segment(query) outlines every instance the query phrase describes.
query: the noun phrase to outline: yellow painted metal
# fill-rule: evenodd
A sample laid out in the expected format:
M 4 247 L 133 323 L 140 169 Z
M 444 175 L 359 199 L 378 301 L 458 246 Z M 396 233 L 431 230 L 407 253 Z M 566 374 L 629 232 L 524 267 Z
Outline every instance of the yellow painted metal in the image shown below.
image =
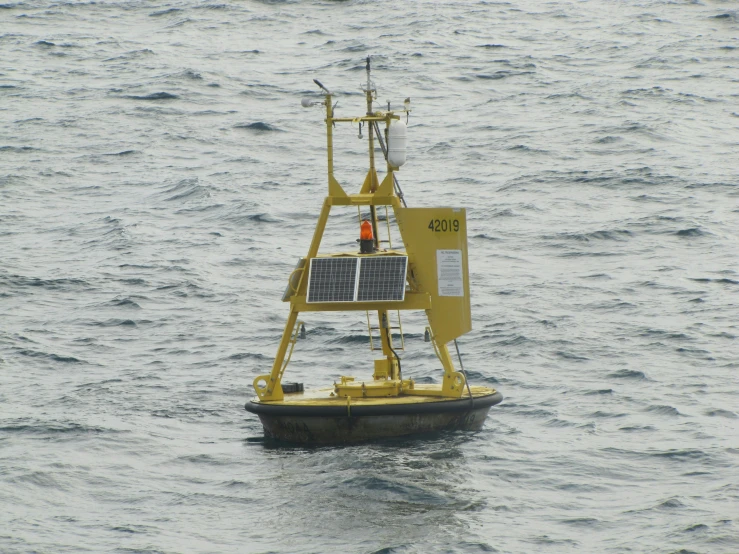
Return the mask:
M 387 314 L 389 310 L 385 309 L 378 309 L 378 320 L 380 323 L 380 337 L 383 355 L 385 355 L 389 362 L 394 356 L 391 349 L 392 347 L 392 338 L 389 327 L 389 322 Z M 396 378 L 397 376 L 391 372 L 391 378 Z
M 354 118 L 333 118 L 332 121 L 336 123 L 345 122 L 353 123 L 366 122 L 383 122 L 388 120 L 388 114 L 384 112 L 376 112 L 381 115 L 370 116 L 366 116 Z M 399 116 L 390 117 L 393 119 L 399 119 Z
M 421 385 L 416 385 L 416 387 L 412 389 L 406 389 L 402 392 L 405 395 L 427 397 L 434 397 L 443 398 L 447 396 L 441 386 L 434 386 L 434 388 L 421 388 Z M 450 398 L 456 398 L 455 396 Z
M 380 380 L 344 385 L 337 384 L 335 387 L 336 396 L 345 397 L 349 396 L 357 398 L 380 397 L 394 397 L 399 395 L 401 388 L 399 380 Z
M 298 334 L 298 312 L 291 307 L 290 313 L 288 319 L 273 366 L 272 372 L 268 375 L 261 375 L 256 377 L 252 383 L 260 399 L 266 401 L 280 400 L 284 398 L 284 393 L 281 386 L 281 380 L 291 356 Z M 290 356 L 285 360 L 287 349 L 291 343 Z
M 434 340 L 432 327 L 428 326 L 427 326 L 425 330 L 425 331 L 429 333 L 431 339 L 431 343 L 433 347 L 435 353 L 438 359 L 441 361 L 441 356 L 438 349 L 436 341 Z
M 375 196 L 379 198 L 380 197 L 384 197 L 388 198 L 394 196 L 394 192 L 393 169 L 388 165 L 389 170 L 379 187 L 376 191 Z
M 390 361 L 386 359 L 374 359 L 374 369 L 373 378 L 376 380 L 384 380 L 389 379 L 391 374 L 390 365 Z
M 343 188 L 332 175 L 329 180 L 329 196 L 333 198 L 347 198 L 348 196 L 346 192 L 345 192 Z
M 387 163 L 387 172 L 380 183 L 374 164 L 374 123 L 384 122 L 387 127 L 401 116 L 392 112 L 372 111 L 373 92 L 367 84 L 367 115 L 357 118 L 334 118 L 331 93 L 325 95 L 327 146 L 328 188 L 307 254 L 290 275 L 283 300 L 290 302 L 290 311 L 270 374 L 255 377 L 254 384 L 260 402 L 282 403 L 286 400 L 281 385 L 282 377 L 292 355 L 299 328 L 299 312 L 363 310 L 367 312 L 370 346 L 374 347 L 369 311 L 377 312 L 383 358 L 375 361 L 375 373 L 371 382 L 359 384 L 346 379 L 333 394 L 347 397 L 347 411 L 351 412 L 351 398 L 362 401 L 374 398 L 381 402 L 395 401 L 402 396 L 420 400 L 434 398 L 460 398 L 465 386 L 464 374 L 456 371 L 445 343 L 471 330 L 465 210 L 449 208 L 402 208 L 394 186 L 394 171 L 398 169 Z M 377 246 L 379 241 L 375 206 L 385 206 L 388 242 L 391 248 L 388 206 L 392 207 L 407 252 L 383 252 L 383 255 L 403 254 L 409 257 L 408 288 L 402 302 L 306 303 L 308 281 L 305 269 L 317 255 L 332 206 L 357 206 L 361 225 L 361 206 L 369 206 Z M 389 310 L 397 310 L 401 344 L 405 348 L 399 310 L 425 310 L 429 321 L 434 349 L 445 370 L 441 385 L 414 385 L 413 381 L 401 381 L 399 364 L 393 351 L 392 329 L 388 315 Z M 358 194 L 348 194 L 334 176 L 333 153 L 333 125 L 339 122 L 368 122 L 369 169 Z M 445 258 L 443 270 L 457 271 L 451 284 L 438 281 L 440 252 L 450 252 Z M 455 270 L 454 259 L 459 261 Z M 484 388 L 487 395 L 492 389 Z
M 311 311 L 342 311 L 407 310 L 423 310 L 430 309 L 432 305 L 429 293 L 420 293 L 406 292 L 404 301 L 370 302 L 322 303 L 317 302 L 313 303 L 307 303 L 305 295 L 296 295 L 291 297 L 290 301 L 295 309 L 300 312 Z
M 472 327 L 469 290 L 466 220 L 466 210 L 459 208 L 397 208 L 395 212 L 402 238 L 407 250 L 415 281 L 420 291 L 431 294 L 432 309 L 427 312 L 430 325 L 433 330 L 435 339 L 439 344 L 444 344 L 470 331 Z M 452 260 L 457 254 L 460 262 L 459 273 L 450 280 L 459 287 L 446 287 L 446 279 L 439 283 L 439 270 L 438 265 L 445 252 L 453 252 Z
M 360 190 L 360 194 L 365 195 L 374 194 L 378 187 L 378 179 L 376 171 L 373 167 L 368 172 L 362 186 Z
M 370 350 L 373 351 L 375 350 L 374 342 L 373 331 L 371 324 L 369 313 L 369 310 L 365 310 L 366 315 L 368 332 L 370 345 Z
M 356 257 L 363 258 L 375 256 L 381 256 L 385 257 L 392 256 L 407 256 L 406 252 L 402 250 L 397 250 L 383 249 L 383 251 L 371 254 L 363 254 L 356 250 L 338 252 L 334 252 L 329 254 L 324 254 L 315 257 L 328 257 L 332 258 L 341 257 Z
M 405 343 L 402 325 L 400 310 L 397 310 L 398 326 L 399 333 L 401 344 L 400 348 L 401 350 L 405 350 Z
M 328 172 L 328 180 L 329 196 L 332 196 L 332 181 L 336 183 L 334 176 L 333 153 L 333 114 L 332 95 L 329 93 L 325 95 L 324 104 L 326 108 L 326 124 L 327 146 L 327 158 L 328 162 L 327 166 Z
M 298 288 L 302 277 L 302 272 L 304 272 L 306 264 L 306 258 L 300 258 L 299 262 L 288 278 L 288 284 L 282 298 L 282 302 L 289 301 L 292 296 L 298 292 Z
M 371 124 L 367 126 L 368 128 L 368 142 L 369 150 L 368 148 L 369 162 L 369 175 L 372 174 L 372 182 L 369 191 L 373 193 L 377 190 L 377 175 L 375 170 L 374 151 L 375 148 L 374 143 L 374 125 Z M 368 80 L 368 84 L 366 92 L 367 116 L 373 116 L 372 102 L 373 98 L 372 89 Z
M 318 251 L 329 215 L 331 207 L 330 197 L 327 197 L 324 201 L 314 233 L 308 253 L 306 257 L 307 261 L 317 256 Z M 305 280 L 301 277 L 301 285 Z M 303 288 L 302 286 L 298 290 L 302 292 Z
M 461 397 L 466 383 L 466 379 L 463 373 L 455 371 L 451 357 L 446 344 L 439 344 L 437 341 L 437 346 L 444 370 L 444 374 L 442 386 L 442 391 L 444 396 L 457 397 Z
M 378 398 L 397 397 L 401 394 L 414 390 L 415 384 L 412 380 L 389 379 L 385 380 L 376 380 L 365 382 L 356 382 L 352 377 L 351 379 L 334 384 L 334 394 L 339 397 L 366 398 Z
M 351 397 L 352 406 L 370 406 L 408 404 L 419 404 L 431 402 L 442 402 L 455 399 L 442 396 L 441 385 L 437 384 L 426 384 L 414 383 L 413 389 L 404 388 L 402 396 L 394 397 Z M 345 397 L 336 396 L 334 386 L 318 389 L 306 390 L 305 392 L 285 395 L 284 399 L 269 403 L 280 406 L 312 406 L 316 407 L 335 406 L 341 406 L 346 404 Z M 476 398 L 496 393 L 494 388 L 476 385 L 471 385 L 472 398 Z
M 385 206 L 390 205 L 395 206 L 399 206 L 400 203 L 398 198 L 394 196 L 390 197 L 367 193 L 368 194 L 352 194 L 345 197 L 329 197 L 331 204 L 335 206 L 346 205 L 355 205 L 360 206 L 364 205 L 369 206 Z M 383 188 L 381 184 L 379 188 Z
M 385 221 L 386 221 L 388 248 L 392 250 L 392 243 L 391 234 L 390 223 L 389 212 L 387 206 L 385 206 Z

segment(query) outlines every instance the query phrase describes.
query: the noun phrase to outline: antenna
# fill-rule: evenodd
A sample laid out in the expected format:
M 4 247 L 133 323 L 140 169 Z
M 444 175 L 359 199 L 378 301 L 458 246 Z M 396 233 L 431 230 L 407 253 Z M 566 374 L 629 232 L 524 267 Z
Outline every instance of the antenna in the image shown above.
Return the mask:
M 313 82 L 323 90 L 327 94 L 331 94 L 331 93 L 327 88 L 323 86 L 321 82 L 316 79 L 313 79 Z
M 367 75 L 366 84 L 362 84 L 362 89 L 367 93 L 376 92 L 373 86 L 371 79 L 371 57 L 367 55 L 366 62 L 366 77 Z M 368 114 L 370 110 L 371 112 L 371 108 L 368 108 Z

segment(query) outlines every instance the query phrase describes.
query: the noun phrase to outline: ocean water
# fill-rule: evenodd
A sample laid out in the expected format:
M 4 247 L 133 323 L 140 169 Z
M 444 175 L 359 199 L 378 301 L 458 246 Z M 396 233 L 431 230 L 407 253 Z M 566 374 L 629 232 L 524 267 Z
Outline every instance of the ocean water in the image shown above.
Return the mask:
M 739 553 L 739 9 L 735 1 L 387 1 L 59 2 L 6 0 L 0 7 L 0 552 L 277 553 L 582 552 Z M 397 175 L 410 206 L 458 205 L 468 207 L 474 330 L 459 341 L 472 383 L 496 386 L 506 399 L 491 410 L 484 430 L 332 448 L 292 447 L 265 442 L 258 419 L 244 411 L 254 377 L 269 370 L 288 310 L 279 300 L 295 261 L 306 252 L 325 190 L 325 140 L 321 111 L 300 108 L 301 97 L 319 98 L 314 77 L 336 93 L 340 117 L 363 114 L 364 57 L 371 54 L 380 102 L 398 106 L 411 97 L 409 161 Z M 307 314 L 308 339 L 299 343 L 285 378 L 320 387 L 342 375 L 372 372 L 363 314 Z M 358 190 L 366 171 L 365 148 L 351 124 L 336 128 L 336 175 L 348 190 Z M 441 372 L 423 339 L 423 317 L 407 314 L 403 372 L 420 380 L 437 380 Z M 336 210 L 323 243 L 326 250 L 354 248 L 356 212 Z

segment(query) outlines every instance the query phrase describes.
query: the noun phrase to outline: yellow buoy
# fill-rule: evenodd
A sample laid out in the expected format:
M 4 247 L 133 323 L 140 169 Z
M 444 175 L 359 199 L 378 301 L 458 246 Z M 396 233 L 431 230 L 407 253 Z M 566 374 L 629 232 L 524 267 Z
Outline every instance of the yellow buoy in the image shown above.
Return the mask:
M 408 117 L 410 101 L 398 112 L 373 110 L 376 91 L 370 77 L 370 61 L 367 57 L 366 115 L 354 118 L 334 118 L 332 93 L 315 80 L 324 92 L 328 166 L 327 192 L 307 255 L 301 259 L 289 277 L 283 300 L 291 306 L 271 372 L 254 378 L 256 396 L 246 404 L 246 410 L 259 416 L 266 436 L 292 442 L 320 444 L 351 442 L 451 429 L 480 430 L 491 406 L 501 402 L 503 396 L 493 388 L 469 385 L 459 357 L 459 370 L 455 367 L 447 345 L 472 329 L 471 321 L 466 216 L 465 208 L 407 208 L 394 174 L 405 161 L 406 128 L 400 116 Z M 306 333 L 303 323 L 297 319 L 300 313 L 317 311 L 365 311 L 367 317 L 371 348 L 382 352 L 382 357 L 374 360 L 374 373 L 363 381 L 346 376 L 329 388 L 304 392 L 302 385 L 282 383 L 297 340 Z M 427 336 L 443 368 L 441 384 L 420 384 L 402 377 L 402 364 L 393 341 L 391 314 L 396 313 L 401 338 L 400 312 L 404 310 L 424 310 L 428 318 Z M 352 123 L 368 128 L 369 169 L 358 194 L 348 194 L 333 174 L 333 128 L 336 123 Z M 368 207 L 370 216 L 360 223 L 360 251 L 317 255 L 331 208 L 337 206 Z M 393 210 L 405 249 L 380 248 L 377 207 Z M 376 138 L 386 157 L 386 175 L 380 183 L 376 172 L 374 156 Z M 369 313 L 376 314 L 379 345 L 375 345 Z M 381 131 L 383 125 L 390 143 L 385 145 Z M 315 103 L 304 99 L 306 108 Z

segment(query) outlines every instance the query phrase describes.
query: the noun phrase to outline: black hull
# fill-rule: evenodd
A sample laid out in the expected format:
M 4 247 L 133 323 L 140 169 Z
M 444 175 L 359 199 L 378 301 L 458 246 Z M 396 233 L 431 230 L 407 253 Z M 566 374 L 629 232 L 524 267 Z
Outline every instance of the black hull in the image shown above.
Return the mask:
M 348 410 L 346 405 L 314 406 L 277 404 L 250 402 L 246 404 L 247 411 L 258 414 L 266 437 L 293 443 L 308 444 L 338 444 L 359 442 L 382 438 L 396 437 L 448 430 L 476 431 L 482 428 L 490 407 L 502 401 L 502 394 L 495 393 L 481 397 L 408 404 L 382 404 L 367 406 L 351 406 Z

